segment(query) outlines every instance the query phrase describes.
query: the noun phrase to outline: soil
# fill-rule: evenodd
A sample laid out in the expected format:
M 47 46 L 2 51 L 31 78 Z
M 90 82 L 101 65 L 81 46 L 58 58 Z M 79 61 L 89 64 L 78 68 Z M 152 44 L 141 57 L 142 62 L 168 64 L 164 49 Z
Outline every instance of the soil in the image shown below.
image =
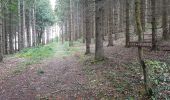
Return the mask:
M 70 56 L 66 57 L 58 58 L 59 57 L 54 57 L 50 59 L 46 59 L 36 64 L 28 65 L 29 67 L 20 73 L 14 75 L 11 71 L 16 69 L 18 64 L 25 61 L 20 58 L 7 57 L 4 61 L 0 66 L 1 70 L 0 71 L 1 76 L 0 77 L 0 100 L 85 100 L 117 100 L 122 100 L 127 99 L 134 98 L 138 100 L 147 100 L 144 95 L 144 90 L 141 67 L 137 64 L 138 60 L 137 55 L 137 48 L 125 48 L 124 46 L 115 44 L 113 47 L 105 47 L 105 55 L 107 58 L 103 61 L 98 62 L 93 59 L 94 52 L 89 56 L 84 56 L 84 50 L 78 52 Z M 169 57 L 169 53 L 165 52 L 157 52 L 155 56 L 155 52 L 150 52 L 146 49 L 144 54 L 146 59 L 160 59 L 161 61 L 165 61 L 165 57 Z M 93 45 L 91 50 L 94 51 Z

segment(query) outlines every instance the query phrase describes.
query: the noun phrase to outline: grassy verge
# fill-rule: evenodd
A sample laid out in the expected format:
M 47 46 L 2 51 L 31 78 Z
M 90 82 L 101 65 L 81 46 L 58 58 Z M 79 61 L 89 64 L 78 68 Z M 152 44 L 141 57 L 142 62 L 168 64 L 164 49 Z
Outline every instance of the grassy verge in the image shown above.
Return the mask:
M 47 44 L 48 45 L 34 47 L 32 48 L 27 48 L 16 54 L 15 56 L 21 58 L 26 59 L 21 63 L 19 64 L 17 68 L 13 71 L 13 74 L 17 74 L 23 72 L 23 70 L 27 69 L 28 67 L 29 66 L 33 64 L 39 63 L 43 60 L 52 59 L 50 58 L 56 57 L 60 58 L 62 57 L 66 57 L 71 55 L 79 51 L 79 45 L 80 45 L 82 44 L 78 41 L 75 42 L 73 47 L 69 47 L 69 43 L 67 42 L 66 42 L 63 44 L 59 42 L 55 42 Z

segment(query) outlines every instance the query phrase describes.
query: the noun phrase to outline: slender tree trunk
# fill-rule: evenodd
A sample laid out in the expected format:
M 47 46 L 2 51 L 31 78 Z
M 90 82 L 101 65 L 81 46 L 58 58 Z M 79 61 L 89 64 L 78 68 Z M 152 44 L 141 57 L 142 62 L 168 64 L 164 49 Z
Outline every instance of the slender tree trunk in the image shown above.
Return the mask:
M 65 20 L 65 28 L 64 37 L 65 39 L 63 40 L 68 41 L 68 35 L 67 37 L 68 33 L 68 29 L 67 25 L 68 27 L 67 21 L 67 17 Z
M 86 7 L 84 6 L 85 0 L 83 2 L 83 29 L 82 27 L 83 31 L 83 43 L 85 43 L 86 37 L 86 25 L 87 27 L 86 22 L 86 15 L 85 10 L 86 12 Z
M 102 17 L 103 13 L 102 15 L 103 11 L 103 7 L 101 7 L 101 6 L 103 2 L 103 0 L 96 0 L 96 35 L 95 50 L 95 59 L 98 60 L 103 60 L 104 59 L 104 55 L 103 40 L 102 25 Z
M 6 37 L 5 39 L 6 31 L 6 26 L 5 28 L 6 24 L 6 19 L 5 17 L 2 21 L 2 48 L 3 52 L 1 53 L 5 54 L 6 52 L 6 47 L 5 49 L 6 43 Z M 4 13 L 6 12 L 5 7 L 3 7 L 2 12 L 3 16 L 7 15 Z M 2 4 L 3 6 L 3 3 Z
M 114 26 L 115 40 L 119 39 L 118 38 L 118 22 L 119 18 L 117 17 L 119 17 L 118 10 L 118 2 L 120 1 L 116 0 L 115 0 L 114 7 Z
M 8 19 L 9 17 L 8 24 L 8 28 L 9 42 L 9 53 L 12 54 L 14 50 L 13 49 L 13 34 L 14 36 L 12 29 L 12 23 L 13 25 L 12 18 L 12 13 L 13 15 L 12 9 L 9 9 L 8 16 L 9 14 Z M 9 3 L 10 7 L 12 5 L 12 1 L 10 0 Z
M 141 18 L 141 14 L 140 16 L 141 12 L 141 8 L 140 4 L 141 0 L 134 0 L 136 1 L 135 4 L 135 13 L 136 21 L 137 29 L 138 37 L 138 41 L 139 43 L 142 42 L 142 29 Z M 146 66 L 142 57 L 143 56 L 143 52 L 142 47 L 138 47 L 138 51 L 139 61 L 143 69 L 144 80 L 145 86 L 145 90 L 148 95 L 149 91 L 148 93 L 149 90 L 148 81 L 147 69 Z
M 25 29 L 25 1 L 24 0 L 20 0 L 21 4 L 21 41 L 22 45 L 21 43 L 21 48 L 22 50 L 25 46 L 25 32 L 26 34 Z
M 36 46 L 36 11 L 35 13 L 36 9 L 36 5 L 35 4 L 36 0 L 33 1 L 32 15 L 32 22 L 31 20 L 32 28 L 32 46 Z
M 124 24 L 124 0 L 119 0 L 120 5 L 120 9 L 119 18 L 120 16 L 119 23 L 119 31 L 118 29 L 119 32 L 118 33 L 123 31 L 124 27 L 123 22 Z
M 27 9 L 26 12 L 26 22 L 27 36 L 27 47 L 31 47 L 31 9 Z
M 3 50 L 2 46 L 3 48 L 2 43 L 3 42 L 2 40 L 3 36 L 2 38 L 3 31 L 2 33 L 3 25 L 2 27 L 3 23 L 2 25 L 3 22 L 1 18 L 0 19 L 0 62 L 4 61 L 3 60 Z M 0 13 L 2 13 L 2 9 L 1 8 L 0 10 Z M 1 3 L 2 4 L 0 1 L 0 9 L 1 7 Z
M 126 0 L 126 47 L 130 46 L 128 44 L 130 41 L 130 20 L 129 22 L 130 19 L 129 18 L 130 14 L 129 16 L 130 10 L 129 0 Z
M 113 35 L 112 37 L 113 33 L 113 10 L 112 3 L 114 3 L 110 0 L 108 1 L 107 1 L 109 6 L 108 17 L 109 15 L 108 19 L 110 21 L 108 21 L 109 23 L 108 28 L 109 26 L 108 39 L 108 46 L 113 46 Z
M 64 25 L 62 25 L 61 29 L 61 33 L 62 45 L 64 42 Z
M 90 41 L 91 43 L 90 39 L 91 41 L 90 27 L 90 22 L 89 13 L 89 9 L 86 9 L 86 14 L 85 12 L 86 16 L 86 50 L 85 54 L 90 54 Z M 88 0 L 86 0 L 85 3 L 85 8 L 88 8 L 89 6 L 88 2 L 89 4 Z
M 140 12 L 141 12 L 140 7 L 140 0 L 136 0 L 136 2 L 134 3 L 136 3 L 135 7 L 135 11 L 136 15 L 135 13 L 136 17 L 136 22 L 137 28 L 138 38 L 138 42 L 142 42 L 142 28 L 141 21 L 140 17 L 141 19 Z M 140 47 L 138 48 L 139 54 L 139 60 L 143 59 L 142 58 L 143 53 L 142 52 L 142 48 Z
M 152 14 L 152 50 L 156 50 L 156 26 L 157 28 L 156 23 L 156 1 L 155 0 L 151 0 L 151 6 L 152 10 L 151 8 Z
M 145 13 L 146 9 L 147 11 L 146 6 L 146 0 L 141 0 L 141 18 L 142 30 L 145 31 L 145 22 L 146 21 L 145 18 L 146 20 L 145 15 L 146 17 Z
M 163 38 L 164 40 L 168 40 L 170 37 L 168 33 L 168 22 L 167 13 L 168 5 L 166 4 L 168 4 L 167 0 L 162 0 L 163 4 L 162 5 L 163 11 L 162 9 L 163 14 L 162 19 L 162 25 L 163 29 L 162 27 L 163 31 Z
M 73 24 L 73 4 L 72 6 L 73 2 L 72 0 L 69 0 L 70 10 L 70 15 L 69 13 L 70 18 L 69 23 L 69 31 L 70 29 L 69 36 L 69 46 L 73 46 L 73 34 L 74 30 L 73 27 L 74 29 Z
M 18 0 L 18 8 L 19 22 L 18 20 L 19 26 L 19 38 L 18 36 L 19 42 L 19 50 L 22 50 L 24 47 L 25 42 L 24 41 L 25 27 L 25 4 L 24 0 Z
M 5 28 L 4 35 L 5 40 L 4 38 L 5 42 L 4 40 L 5 44 L 4 42 L 5 46 L 5 49 L 4 47 L 5 54 L 8 54 L 8 30 L 9 32 L 8 28 L 9 22 L 8 24 L 8 19 L 7 18 L 3 19 L 5 20 L 4 25 L 5 25 L 4 30 Z M 5 13 L 8 12 L 8 11 L 9 10 L 5 9 L 6 12 L 5 12 L 4 16 L 7 16 L 9 14 Z

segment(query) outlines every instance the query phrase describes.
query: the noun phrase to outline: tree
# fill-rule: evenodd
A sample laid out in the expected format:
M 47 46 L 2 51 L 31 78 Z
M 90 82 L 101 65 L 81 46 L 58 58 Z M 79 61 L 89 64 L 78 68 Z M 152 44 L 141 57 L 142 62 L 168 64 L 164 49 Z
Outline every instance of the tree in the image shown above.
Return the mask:
M 151 0 L 151 4 L 152 18 L 152 23 L 151 21 L 152 27 L 152 50 L 156 50 L 156 27 L 157 29 L 156 22 L 156 1 L 155 0 Z
M 70 17 L 69 24 L 69 30 L 70 28 L 69 37 L 69 46 L 73 46 L 73 31 L 74 33 L 73 26 L 73 0 L 70 0 L 69 3 L 70 10 L 69 15 L 70 16 L 69 19 Z
M 168 4 L 167 0 L 162 0 L 162 7 L 163 5 L 162 9 L 163 7 L 162 12 L 163 12 L 162 15 L 163 13 L 162 18 L 162 24 L 163 34 L 163 38 L 164 40 L 168 40 L 170 37 L 170 35 L 168 33 L 168 21 L 167 14 Z
M 102 15 L 103 11 L 103 7 L 102 4 L 104 0 L 96 0 L 96 5 L 95 3 L 96 7 L 96 14 L 95 12 L 96 18 L 96 30 L 95 28 L 96 34 L 95 49 L 95 59 L 98 60 L 103 60 L 104 59 L 104 55 L 103 40 L 102 25 L 102 17 L 103 13 Z
M 36 46 L 36 0 L 33 0 L 33 3 L 31 11 L 32 9 L 31 14 L 32 17 L 31 17 L 32 31 L 32 46 Z
M 89 0 L 86 0 L 85 3 L 86 10 L 85 8 L 86 12 L 85 10 L 86 14 L 86 50 L 85 54 L 90 54 L 90 44 L 91 40 L 90 27 L 90 20 L 89 16 L 90 18 L 89 14 L 90 14 L 88 7 L 89 9 Z
M 126 39 L 126 47 L 130 46 L 128 44 L 130 41 L 130 20 L 129 22 L 130 19 L 129 18 L 130 14 L 129 16 L 130 10 L 129 0 L 126 0 L 126 37 L 125 35 Z
M 108 46 L 113 46 L 113 35 L 112 37 L 113 31 L 113 9 L 112 2 L 113 4 L 112 0 L 108 0 L 107 3 L 108 1 L 109 12 L 108 10 L 109 15 L 108 19 L 110 21 L 108 21 L 109 23 L 108 28 L 109 26 L 108 40 Z
M 44 37 L 42 37 L 45 31 L 45 29 L 47 26 L 51 26 L 53 25 L 55 21 L 55 17 L 51 7 L 50 5 L 50 1 L 48 0 L 37 0 L 36 3 L 36 30 L 38 43 L 36 44 L 41 44 L 42 42 L 42 38 Z
M 21 38 L 20 36 L 21 41 L 19 42 L 21 42 L 20 47 L 20 49 L 23 49 L 25 46 L 25 35 L 26 31 L 25 22 L 25 0 L 20 0 L 20 10 L 21 24 L 21 34 L 20 32 L 21 36 L 20 34 Z
M 1 63 L 3 60 L 3 55 L 2 42 L 2 19 L 0 18 L 0 61 Z M 3 7 L 1 5 L 2 3 L 0 1 L 0 8 Z M 2 13 L 2 9 L 0 9 L 0 14 Z M 1 17 L 3 16 L 0 16 Z
M 141 17 L 140 13 L 141 15 L 141 8 L 140 4 L 141 0 L 135 0 L 135 13 L 136 23 L 137 27 L 136 25 L 138 36 L 138 41 L 139 43 L 142 42 L 142 28 Z M 143 56 L 143 52 L 142 47 L 141 48 L 139 45 L 138 50 L 139 61 L 143 69 L 144 80 L 145 86 L 145 90 L 148 95 L 150 93 L 148 92 L 149 90 L 148 81 L 148 77 L 145 63 L 142 57 Z
M 145 23 L 146 25 L 145 21 L 146 22 L 145 18 L 146 19 L 145 13 L 146 9 L 146 0 L 141 0 L 141 20 L 142 26 L 142 30 L 145 31 Z
M 27 2 L 29 1 L 25 2 L 27 3 L 25 10 L 25 15 L 26 19 L 25 17 L 26 32 L 27 38 L 26 36 L 26 41 L 27 47 L 31 47 L 31 35 L 32 31 L 31 33 L 32 29 L 31 31 L 32 27 L 32 22 L 31 24 L 32 20 L 32 12 L 33 4 L 32 3 L 34 2 L 29 2 L 31 1 Z M 30 8 L 31 8 L 31 9 L 30 10 Z
M 13 28 L 13 14 L 15 13 L 12 13 L 16 11 L 12 8 L 13 4 L 13 1 L 10 0 L 9 2 L 8 13 L 8 19 L 9 17 L 8 22 L 8 31 L 9 41 L 8 45 L 9 43 L 9 52 L 11 55 L 14 51 L 13 44 L 13 40 L 14 32 L 12 31 L 15 31 L 11 28 Z

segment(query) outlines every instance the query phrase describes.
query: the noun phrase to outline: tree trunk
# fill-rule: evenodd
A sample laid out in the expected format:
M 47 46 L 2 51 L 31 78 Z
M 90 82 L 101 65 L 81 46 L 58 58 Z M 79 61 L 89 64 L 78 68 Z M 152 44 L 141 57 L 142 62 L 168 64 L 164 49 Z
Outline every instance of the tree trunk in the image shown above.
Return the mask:
M 35 4 L 36 0 L 33 0 L 33 4 L 32 13 L 32 22 L 31 20 L 32 28 L 32 46 L 36 46 L 36 11 L 35 13 L 36 9 L 36 5 Z
M 109 26 L 108 24 L 109 29 L 108 34 L 108 46 L 113 46 L 113 35 L 112 37 L 113 33 L 113 10 L 112 3 L 114 3 L 110 0 L 108 2 L 107 0 L 109 7 L 108 11 L 109 9 L 108 14 L 109 17 L 108 18 L 109 22 L 108 20 Z
M 141 0 L 141 18 L 142 30 L 145 31 L 145 21 L 146 17 L 145 19 L 146 14 L 145 16 L 146 6 L 146 0 Z
M 27 37 L 27 47 L 31 47 L 31 36 L 30 38 L 31 34 L 31 9 L 27 9 L 26 12 L 26 23 Z
M 168 5 L 166 4 L 168 4 L 167 0 L 163 0 L 162 3 L 163 1 L 162 8 L 163 8 L 162 11 L 163 12 L 162 19 L 162 24 L 163 34 L 163 38 L 164 40 L 168 40 L 170 37 L 168 33 L 168 20 L 167 11 Z
M 157 28 L 156 23 L 156 1 L 155 0 L 151 0 L 151 6 L 152 10 L 151 8 L 152 14 L 152 50 L 156 50 L 156 26 Z
M 71 0 L 69 0 L 70 10 L 69 14 L 70 12 L 69 17 L 70 17 L 69 24 L 69 31 L 70 29 L 69 36 L 69 46 L 73 46 L 73 31 L 74 31 L 73 27 L 74 29 L 73 24 L 73 4 L 72 6 L 73 1 Z
M 128 44 L 130 41 L 130 24 L 129 17 L 130 9 L 129 0 L 126 0 L 126 47 L 130 46 Z
M 141 18 L 141 14 L 140 16 L 141 12 L 141 9 L 140 4 L 141 0 L 134 0 L 136 1 L 135 4 L 135 13 L 136 21 L 137 29 L 138 37 L 138 41 L 139 43 L 142 42 L 142 29 Z M 145 86 L 145 90 L 148 95 L 149 91 L 148 93 L 149 88 L 148 83 L 148 79 L 146 67 L 144 61 L 142 57 L 143 56 L 143 52 L 142 47 L 138 47 L 138 51 L 139 61 L 143 69 L 144 80 Z
M 23 0 L 18 0 L 18 4 L 19 18 L 19 31 L 20 29 L 19 34 L 19 50 L 22 50 L 23 49 L 25 45 L 25 40 L 24 42 L 25 37 L 24 39 L 25 31 L 25 1 Z
M 62 45 L 64 42 L 64 25 L 62 25 L 61 29 L 61 33 Z
M 90 54 L 90 41 L 91 43 L 90 39 L 91 41 L 90 27 L 90 22 L 89 13 L 89 9 L 86 9 L 85 13 L 86 11 L 85 15 L 86 13 L 86 50 L 85 54 Z M 85 8 L 88 8 L 89 6 L 88 2 L 89 4 L 88 0 L 86 0 L 85 3 Z
M 85 14 L 86 8 L 84 4 L 83 5 L 83 25 L 82 23 L 83 27 L 82 30 L 83 28 L 83 43 L 85 43 L 86 37 L 86 25 L 87 27 L 86 22 L 86 12 Z M 82 2 L 85 3 L 85 0 Z
M 118 38 L 118 22 L 119 18 L 118 9 L 118 2 L 120 1 L 116 0 L 115 0 L 114 7 L 114 26 L 115 40 L 119 39 Z
M 8 16 L 9 20 L 8 18 L 8 28 L 9 42 L 9 53 L 12 54 L 14 50 L 13 49 L 13 34 L 14 36 L 12 29 L 12 23 L 13 25 L 12 18 L 12 13 L 13 15 L 12 9 L 9 9 Z M 9 5 L 11 6 L 12 5 L 12 1 L 9 1 Z
M 0 62 L 4 61 L 3 60 L 3 51 L 2 46 L 3 48 L 2 43 L 3 42 L 2 39 L 3 38 L 2 35 L 3 34 L 2 29 L 3 28 L 2 25 L 3 25 L 2 22 L 3 24 L 1 17 L 0 19 Z M 0 10 L 0 13 L 2 13 L 2 9 L 1 8 Z M 1 7 L 1 3 L 2 4 L 0 1 L 0 9 Z
M 95 50 L 95 59 L 98 60 L 103 60 L 104 59 L 104 55 L 103 40 L 102 25 L 102 17 L 103 13 L 102 15 L 103 11 L 103 7 L 101 7 L 102 3 L 104 0 L 96 0 L 96 35 Z

